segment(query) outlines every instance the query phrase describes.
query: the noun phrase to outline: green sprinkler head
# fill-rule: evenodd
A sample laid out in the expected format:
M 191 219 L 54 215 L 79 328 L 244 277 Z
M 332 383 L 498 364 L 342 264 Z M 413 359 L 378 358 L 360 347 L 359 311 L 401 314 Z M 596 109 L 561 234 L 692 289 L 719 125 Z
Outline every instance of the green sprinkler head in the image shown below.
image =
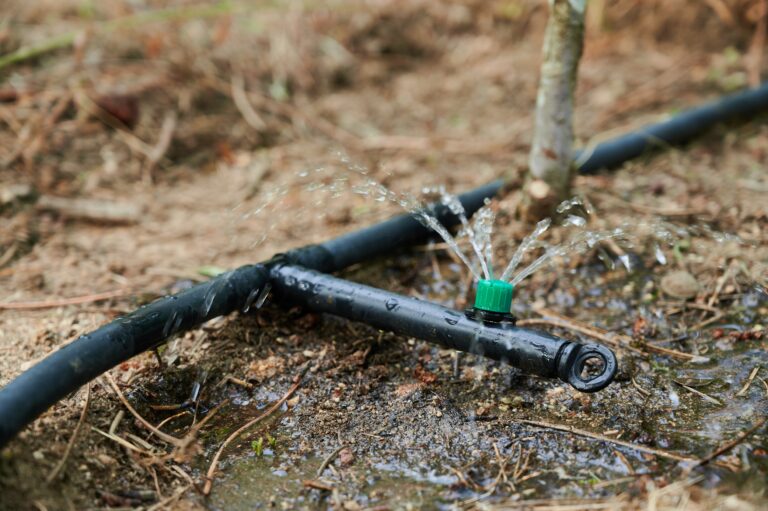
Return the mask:
M 467 316 L 471 319 L 485 322 L 496 323 L 510 323 L 514 324 L 515 320 L 514 316 L 510 313 L 511 305 L 514 292 L 514 286 L 507 282 L 499 280 L 489 280 L 483 279 L 478 281 L 477 289 L 474 307 L 467 310 Z

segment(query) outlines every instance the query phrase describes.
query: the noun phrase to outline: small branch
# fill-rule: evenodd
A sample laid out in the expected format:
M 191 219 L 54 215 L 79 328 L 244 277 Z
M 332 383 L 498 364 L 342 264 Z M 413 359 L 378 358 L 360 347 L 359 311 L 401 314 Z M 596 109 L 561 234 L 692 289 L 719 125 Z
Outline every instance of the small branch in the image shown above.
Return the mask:
M 71 305 L 77 305 L 102 301 L 121 296 L 127 293 L 127 290 L 116 290 L 98 294 L 86 295 L 78 297 L 68 298 L 63 299 L 34 302 L 12 302 L 0 303 L 0 310 L 19 310 L 40 309 L 61 307 Z
M 63 468 L 71 452 L 83 424 L 89 408 L 91 395 L 91 387 L 89 382 L 86 386 L 86 399 L 78 421 L 66 447 L 64 454 L 61 459 L 50 473 L 46 479 L 46 482 L 50 484 L 59 474 Z
M 760 365 L 754 367 L 749 376 L 746 382 L 742 388 L 735 396 L 737 397 L 741 397 L 745 395 L 751 386 L 760 369 Z
M 53 211 L 65 217 L 100 223 L 115 224 L 136 224 L 141 218 L 142 208 L 134 203 L 121 201 L 75 198 L 66 198 L 43 195 L 37 200 L 36 209 Z
M 757 431 L 768 422 L 768 417 L 764 417 L 749 429 L 741 433 L 733 440 L 725 444 L 710 454 L 700 460 L 697 464 L 697 466 L 704 466 L 719 456 L 729 451 L 741 443 Z
M 328 466 L 343 449 L 347 447 L 345 444 L 342 444 L 328 455 L 323 461 L 318 469 L 317 473 L 317 477 L 321 477 L 323 472 Z
M 291 397 L 301 384 L 301 380 L 306 368 L 295 377 L 294 383 L 286 393 L 263 413 L 245 424 L 232 433 L 221 445 L 215 455 L 207 472 L 205 484 L 202 493 L 207 496 L 211 492 L 214 476 L 221 456 L 226 447 L 238 437 L 246 430 L 264 419 L 273 413 L 287 400 Z
M 643 351 L 631 346 L 632 339 L 624 335 L 611 333 L 597 327 L 589 325 L 544 308 L 534 311 L 548 318 L 542 319 L 525 319 L 517 322 L 519 326 L 542 325 L 547 325 L 570 329 L 595 338 L 609 344 L 637 354 L 643 354 Z M 678 359 L 695 362 L 707 362 L 708 358 L 650 344 L 644 344 L 643 349 L 648 352 L 652 352 Z
M 517 419 L 516 422 L 542 428 L 565 432 L 617 445 L 638 451 L 673 460 L 678 461 L 697 463 L 701 463 L 698 459 L 680 455 L 670 452 L 612 438 L 588 431 L 579 429 L 571 426 L 556 424 L 540 421 Z
M 160 439 L 177 447 L 182 447 L 184 444 L 183 440 L 163 432 L 158 429 L 141 416 L 130 404 L 122 393 L 111 375 L 107 372 L 105 376 L 109 384 L 115 392 L 119 399 L 132 415 L 148 429 L 154 433 Z
M 147 156 L 148 160 L 145 167 L 144 172 L 150 182 L 152 181 L 152 173 L 155 167 L 164 156 L 170 147 L 177 124 L 177 116 L 175 112 L 171 111 L 164 117 L 157 142 L 152 148 Z
M 251 104 L 247 96 L 245 89 L 245 80 L 241 74 L 233 74 L 231 81 L 231 94 L 235 105 L 247 123 L 253 128 L 258 131 L 262 131 L 266 129 L 267 125 Z

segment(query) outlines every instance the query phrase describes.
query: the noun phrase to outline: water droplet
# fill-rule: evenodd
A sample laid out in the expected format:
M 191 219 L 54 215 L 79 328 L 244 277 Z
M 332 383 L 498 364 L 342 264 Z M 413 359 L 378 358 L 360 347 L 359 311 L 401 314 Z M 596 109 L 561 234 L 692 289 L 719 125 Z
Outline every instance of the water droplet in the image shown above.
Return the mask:
M 218 292 L 217 287 L 214 283 L 207 291 L 204 297 L 204 301 L 200 308 L 200 316 L 207 317 L 211 310 L 217 294 Z
M 580 216 L 574 215 L 568 215 L 562 224 L 565 227 L 569 226 L 584 227 L 587 223 L 586 219 Z
M 618 258 L 624 266 L 628 272 L 632 272 L 636 269 L 637 265 L 637 261 L 631 255 L 627 254 L 621 254 Z
M 260 290 L 258 287 L 250 292 L 245 301 L 244 305 L 242 309 L 242 313 L 244 314 L 248 312 L 256 299 L 259 296 Z
M 556 211 L 557 213 L 561 214 L 577 206 L 583 206 L 583 200 L 579 197 L 573 197 L 562 202 L 557 206 Z
M 167 338 L 171 335 L 177 332 L 182 322 L 182 318 L 178 314 L 178 312 L 174 311 L 164 324 L 162 332 L 163 338 Z
M 267 283 L 261 292 L 256 300 L 253 305 L 256 309 L 260 309 L 262 307 L 266 300 L 272 287 L 270 283 Z

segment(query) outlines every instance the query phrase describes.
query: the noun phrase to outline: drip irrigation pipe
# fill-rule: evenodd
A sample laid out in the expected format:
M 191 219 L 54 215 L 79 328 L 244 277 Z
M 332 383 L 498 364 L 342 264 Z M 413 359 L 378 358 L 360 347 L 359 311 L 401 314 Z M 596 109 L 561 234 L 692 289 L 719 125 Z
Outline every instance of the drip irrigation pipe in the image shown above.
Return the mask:
M 472 320 L 464 313 L 432 303 L 352 282 L 297 266 L 277 263 L 270 271 L 274 299 L 286 305 L 300 305 L 312 311 L 327 313 L 368 324 L 376 328 L 436 343 L 448 348 L 479 355 L 507 363 L 531 374 L 549 378 L 557 377 L 583 392 L 595 392 L 603 389 L 614 379 L 617 368 L 616 358 L 612 351 L 600 345 L 574 343 L 540 331 L 516 327 L 513 321 L 489 322 Z M 594 359 L 598 360 L 600 371 L 587 377 L 582 374 L 587 364 Z
M 756 88 L 725 96 L 712 102 L 679 113 L 667 120 L 641 128 L 636 131 L 614 138 L 599 144 L 593 149 L 584 149 L 577 151 L 574 161 L 581 174 L 591 174 L 603 169 L 612 169 L 645 153 L 685 143 L 702 134 L 717 124 L 735 120 L 752 118 L 768 109 L 768 82 Z
M 269 284 L 269 267 L 274 261 L 241 267 L 176 295 L 165 297 L 112 322 L 62 348 L 47 357 L 0 390 L 0 449 L 26 425 L 63 397 L 114 366 L 161 343 L 174 334 L 191 329 L 212 318 L 247 308 Z M 726 97 L 718 101 L 682 113 L 666 121 L 602 143 L 593 149 L 577 152 L 575 162 L 581 173 L 592 173 L 603 168 L 613 168 L 651 149 L 684 142 L 710 128 L 716 123 L 740 117 L 752 117 L 768 108 L 768 84 L 759 88 Z M 337 271 L 348 266 L 427 239 L 431 233 L 408 214 L 319 245 L 313 245 L 289 252 L 277 260 L 325 272 Z M 476 210 L 502 186 L 496 182 L 461 196 L 468 214 Z M 455 224 L 457 219 L 444 208 L 437 207 L 436 214 L 449 224 Z M 358 319 L 366 322 L 364 315 Z
M 321 271 L 337 271 L 355 263 L 424 241 L 433 234 L 410 215 L 401 215 L 383 222 L 317 245 L 312 245 L 293 250 L 260 264 L 243 266 L 177 294 L 161 298 L 76 340 L 50 355 L 0 389 L 0 449 L 25 426 L 62 398 L 123 361 L 159 345 L 173 335 L 189 330 L 211 319 L 239 310 L 247 310 L 269 286 L 269 267 L 277 261 L 288 261 Z M 458 197 L 469 215 L 478 209 L 502 187 L 502 181 L 496 181 L 466 193 Z M 435 216 L 447 225 L 455 225 L 459 221 L 446 206 L 435 205 L 430 208 Z

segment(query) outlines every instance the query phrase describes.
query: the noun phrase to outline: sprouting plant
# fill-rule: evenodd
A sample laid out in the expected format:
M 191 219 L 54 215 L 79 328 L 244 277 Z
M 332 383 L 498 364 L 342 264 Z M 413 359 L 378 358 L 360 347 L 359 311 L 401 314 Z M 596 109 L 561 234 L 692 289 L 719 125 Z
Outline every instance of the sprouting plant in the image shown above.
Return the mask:
M 253 440 L 251 443 L 251 446 L 257 457 L 258 455 L 259 457 L 263 455 L 263 447 L 264 439 L 265 438 L 261 437 L 257 440 Z

